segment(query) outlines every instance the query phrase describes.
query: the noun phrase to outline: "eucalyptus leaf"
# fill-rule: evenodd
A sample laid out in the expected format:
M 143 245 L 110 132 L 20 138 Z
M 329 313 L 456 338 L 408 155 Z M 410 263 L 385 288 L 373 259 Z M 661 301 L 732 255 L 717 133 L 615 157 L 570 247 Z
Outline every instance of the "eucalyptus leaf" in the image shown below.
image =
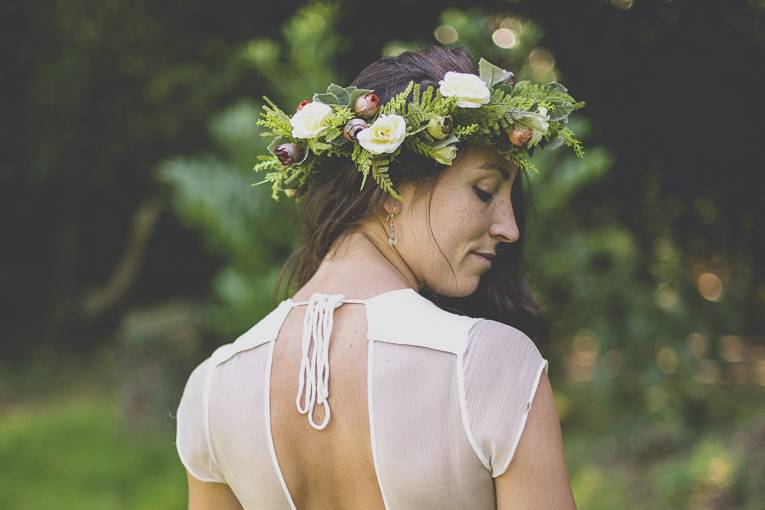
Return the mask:
M 496 84 L 512 78 L 514 74 L 495 65 L 482 58 L 479 60 L 479 76 L 486 84 L 490 88 Z
M 569 116 L 573 109 L 572 105 L 568 104 L 560 104 L 555 106 L 551 109 L 547 111 L 551 121 L 561 121 Z
M 313 96 L 312 101 L 316 102 L 320 102 L 329 105 L 335 104 L 340 105 L 338 98 L 335 94 L 328 92 L 325 93 L 315 93 Z
M 511 109 L 505 114 L 505 118 L 512 123 L 516 121 L 522 120 L 530 114 L 527 111 L 518 109 Z
M 350 99 L 350 94 L 347 89 L 333 83 L 331 83 L 327 89 L 327 93 L 332 93 L 337 99 L 337 104 L 344 106 L 348 106 Z
M 550 89 L 550 92 L 554 92 L 557 91 L 565 93 L 568 93 L 568 89 L 563 85 L 557 82 L 550 82 L 546 84 L 545 83 L 545 88 Z

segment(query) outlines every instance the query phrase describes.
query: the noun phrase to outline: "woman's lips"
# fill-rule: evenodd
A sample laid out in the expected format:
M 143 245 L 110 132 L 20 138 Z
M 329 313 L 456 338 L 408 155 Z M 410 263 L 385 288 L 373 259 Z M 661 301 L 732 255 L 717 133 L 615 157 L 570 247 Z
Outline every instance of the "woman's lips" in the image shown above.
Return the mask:
M 476 252 L 471 252 L 477 259 L 481 261 L 481 263 L 490 268 L 492 264 L 492 259 L 488 256 L 483 255 Z

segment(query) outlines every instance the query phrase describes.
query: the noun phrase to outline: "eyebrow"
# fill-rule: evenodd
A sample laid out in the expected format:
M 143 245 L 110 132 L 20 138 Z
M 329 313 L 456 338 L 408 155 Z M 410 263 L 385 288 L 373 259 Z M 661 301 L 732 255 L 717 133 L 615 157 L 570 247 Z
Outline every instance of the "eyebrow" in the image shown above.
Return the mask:
M 510 180 L 510 172 L 503 166 L 489 162 L 491 163 L 486 163 L 479 167 L 479 169 L 492 170 L 499 172 L 505 180 Z

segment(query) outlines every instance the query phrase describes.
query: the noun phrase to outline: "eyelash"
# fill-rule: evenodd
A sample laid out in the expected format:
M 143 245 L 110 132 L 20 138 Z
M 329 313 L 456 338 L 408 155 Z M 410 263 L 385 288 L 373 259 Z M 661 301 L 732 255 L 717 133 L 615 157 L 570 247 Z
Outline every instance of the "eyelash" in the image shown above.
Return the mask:
M 494 197 L 494 195 L 481 189 L 478 187 L 474 187 L 476 195 L 477 195 L 480 200 L 487 203 L 491 201 Z

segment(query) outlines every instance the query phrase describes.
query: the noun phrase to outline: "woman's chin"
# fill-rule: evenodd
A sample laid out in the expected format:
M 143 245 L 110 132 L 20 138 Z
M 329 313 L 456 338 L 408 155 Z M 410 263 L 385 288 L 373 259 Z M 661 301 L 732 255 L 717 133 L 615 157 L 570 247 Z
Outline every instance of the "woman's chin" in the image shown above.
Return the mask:
M 450 285 L 434 289 L 438 294 L 445 297 L 460 298 L 467 297 L 475 293 L 478 288 L 480 281 L 480 275 L 475 275 L 467 276 L 468 275 L 461 277 L 457 284 Z

